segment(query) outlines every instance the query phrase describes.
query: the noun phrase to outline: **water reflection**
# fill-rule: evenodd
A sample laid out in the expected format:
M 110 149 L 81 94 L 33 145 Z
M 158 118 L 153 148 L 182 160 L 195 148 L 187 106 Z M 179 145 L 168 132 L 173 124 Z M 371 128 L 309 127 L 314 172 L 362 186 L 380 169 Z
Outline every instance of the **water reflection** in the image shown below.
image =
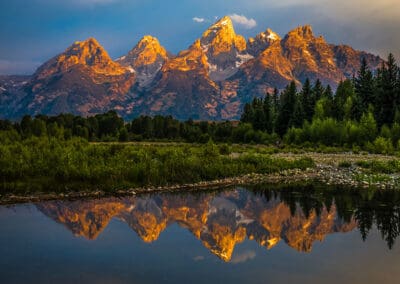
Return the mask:
M 75 201 L 58 201 L 41 203 L 36 205 L 41 212 L 55 221 L 62 224 L 75 235 L 91 240 L 96 239 L 107 226 L 112 218 L 116 218 L 123 221 L 147 243 L 155 242 L 166 228 L 175 223 L 191 232 L 209 250 L 224 261 L 231 261 L 235 246 L 247 238 L 256 242 L 267 249 L 271 249 L 280 242 L 284 242 L 290 247 L 300 252 L 310 252 L 315 241 L 323 241 L 329 234 L 349 232 L 358 227 L 362 238 L 366 239 L 374 223 L 391 249 L 399 232 L 399 194 L 395 192 L 384 192 L 354 191 L 333 189 L 329 190 L 311 186 L 303 188 L 283 188 L 278 190 L 259 188 L 252 190 L 239 189 L 222 192 L 204 193 L 164 194 L 123 198 L 109 198 L 97 200 Z M 244 257 L 251 258 L 251 254 Z

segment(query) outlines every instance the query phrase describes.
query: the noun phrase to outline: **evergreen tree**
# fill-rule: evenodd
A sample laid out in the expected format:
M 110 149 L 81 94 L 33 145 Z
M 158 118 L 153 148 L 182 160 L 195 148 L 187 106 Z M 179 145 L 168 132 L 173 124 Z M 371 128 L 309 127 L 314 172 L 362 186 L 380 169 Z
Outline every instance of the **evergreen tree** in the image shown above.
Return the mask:
M 27 115 L 25 115 L 22 119 L 20 124 L 21 124 L 22 137 L 23 136 L 25 138 L 30 137 L 32 134 L 32 124 L 33 124 L 31 116 Z
M 279 90 L 276 88 L 275 87 L 273 94 L 273 107 L 275 112 L 277 113 L 279 109 Z
M 314 114 L 314 106 L 311 83 L 308 77 L 303 85 L 300 97 L 302 107 L 305 117 L 310 123 Z
M 267 93 L 264 99 L 263 104 L 263 108 L 265 120 L 265 123 L 264 128 L 268 133 L 272 133 L 273 127 L 273 121 L 272 117 L 273 113 L 271 107 L 272 109 L 271 102 L 271 95 L 268 93 Z
M 282 94 L 281 96 L 279 113 L 277 118 L 276 127 L 276 131 L 281 137 L 285 134 L 289 127 L 289 124 L 292 119 L 295 106 L 296 102 L 296 85 L 294 81 L 292 81 L 286 88 Z
M 400 124 L 398 122 L 394 122 L 391 129 L 391 134 L 392 144 L 396 146 L 398 145 L 400 138 Z
M 263 107 L 257 104 L 254 110 L 254 118 L 252 122 L 252 124 L 255 130 L 259 130 L 264 131 L 265 129 L 266 123 L 266 119 Z
M 353 80 L 355 89 L 355 95 L 353 99 L 352 112 L 352 119 L 359 121 L 363 113 L 367 111 L 369 105 L 373 105 L 375 102 L 375 93 L 374 80 L 373 75 L 371 71 L 368 67 L 367 62 L 365 58 L 363 58 L 360 69 L 357 75 Z
M 328 84 L 323 94 L 324 102 L 324 113 L 326 117 L 334 117 L 334 100 L 332 88 L 330 86 Z
M 39 137 L 47 135 L 47 131 L 46 124 L 43 120 L 39 118 L 35 118 L 33 121 L 32 126 L 32 134 Z
M 363 106 L 363 104 L 361 96 L 357 95 L 354 95 L 352 99 L 351 115 L 351 119 L 356 120 L 354 121 L 359 121 L 365 109 Z
M 129 137 L 129 135 L 127 130 L 124 126 L 123 129 L 122 127 L 119 133 L 119 137 L 118 138 L 120 142 L 124 142 L 128 141 Z
M 273 127 L 272 131 L 275 131 L 276 133 L 276 123 L 280 107 L 279 102 L 280 104 L 279 97 L 279 90 L 276 88 L 275 88 L 273 93 L 272 100 L 272 112 L 271 119 Z
M 317 79 L 312 90 L 312 105 L 315 106 L 316 102 L 321 99 L 325 91 L 325 89 L 322 84 L 320 80 L 318 79 Z
M 345 106 L 350 107 L 348 106 L 352 107 L 348 104 L 352 101 L 351 97 L 352 98 L 355 96 L 354 91 L 355 93 L 354 86 L 351 80 L 347 79 L 347 80 L 340 82 L 336 91 L 336 94 L 334 98 L 334 116 L 337 120 L 342 121 L 345 117 L 345 112 L 346 108 Z M 349 112 L 350 114 L 350 109 Z
M 400 106 L 400 66 L 397 66 L 397 77 L 395 89 L 396 97 L 396 108 L 397 110 Z
M 251 103 L 246 103 L 244 107 L 243 114 L 242 112 L 241 118 L 241 122 L 248 123 L 252 123 L 254 118 L 254 110 Z
M 359 101 L 360 107 L 359 107 L 362 111 L 366 111 L 369 105 L 375 103 L 375 87 L 373 75 L 367 64 L 367 60 L 363 57 L 360 69 L 358 72 L 358 76 L 355 79 L 355 93 L 357 97 L 357 101 Z M 361 114 L 359 114 L 361 118 Z
M 293 115 L 289 124 L 289 127 L 293 127 L 298 128 L 302 127 L 304 120 L 306 120 L 306 118 L 304 114 L 303 106 L 300 99 L 300 95 L 296 100 L 295 106 L 294 108 Z
M 381 126 L 385 124 L 390 125 L 393 123 L 394 118 L 397 104 L 399 100 L 397 97 L 397 93 L 398 75 L 399 70 L 397 66 L 393 55 L 391 53 L 388 57 L 387 63 L 383 63 L 381 68 L 378 73 L 377 80 L 377 92 L 376 107 L 377 105 L 376 113 L 377 117 L 378 125 Z

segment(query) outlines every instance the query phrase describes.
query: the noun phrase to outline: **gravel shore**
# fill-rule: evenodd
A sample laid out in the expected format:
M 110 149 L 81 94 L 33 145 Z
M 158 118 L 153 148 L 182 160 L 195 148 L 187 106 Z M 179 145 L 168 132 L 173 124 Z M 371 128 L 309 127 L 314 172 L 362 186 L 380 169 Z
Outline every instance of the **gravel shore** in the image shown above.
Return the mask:
M 288 184 L 302 182 L 316 182 L 328 185 L 336 185 L 361 188 L 396 189 L 400 189 L 400 173 L 390 174 L 370 174 L 355 164 L 360 161 L 389 161 L 397 158 L 392 156 L 372 155 L 362 155 L 345 153 L 341 154 L 332 154 L 310 153 L 302 154 L 281 153 L 272 155 L 272 157 L 288 159 L 297 159 L 303 157 L 311 157 L 317 165 L 313 168 L 309 168 L 305 170 L 294 169 L 271 174 L 248 174 L 243 176 L 188 184 L 171 185 L 160 187 L 148 187 L 121 189 L 116 190 L 111 193 L 100 190 L 95 190 L 75 192 L 57 193 L 43 193 L 27 195 L 20 195 L 10 194 L 0 195 L 0 204 L 7 204 L 46 201 L 44 200 L 64 199 L 96 198 L 111 195 L 118 195 L 122 196 L 156 192 L 193 191 L 224 188 L 239 185 L 264 184 Z M 342 162 L 349 163 L 348 167 L 339 167 Z

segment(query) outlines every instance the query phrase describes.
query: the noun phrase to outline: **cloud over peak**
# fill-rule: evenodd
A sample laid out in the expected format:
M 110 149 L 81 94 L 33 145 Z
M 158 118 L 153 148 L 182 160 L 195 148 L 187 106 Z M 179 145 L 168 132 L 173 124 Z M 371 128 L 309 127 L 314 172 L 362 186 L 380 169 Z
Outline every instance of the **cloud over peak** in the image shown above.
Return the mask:
M 193 17 L 192 20 L 197 23 L 201 23 L 205 22 L 205 19 L 203 18 L 197 17 Z
M 239 25 L 247 29 L 251 29 L 257 26 L 257 23 L 255 19 L 251 18 L 247 18 L 247 17 L 243 15 L 233 14 L 229 15 L 229 16 L 235 24 Z

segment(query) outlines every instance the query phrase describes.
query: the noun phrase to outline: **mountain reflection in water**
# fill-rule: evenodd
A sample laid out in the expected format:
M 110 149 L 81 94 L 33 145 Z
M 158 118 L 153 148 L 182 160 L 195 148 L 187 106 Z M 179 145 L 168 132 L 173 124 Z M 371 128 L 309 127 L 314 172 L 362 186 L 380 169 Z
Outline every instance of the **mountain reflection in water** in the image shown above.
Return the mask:
M 220 192 L 146 195 L 133 197 L 77 201 L 60 201 L 44 202 L 36 205 L 41 212 L 55 221 L 62 224 L 76 236 L 80 236 L 92 240 L 97 238 L 113 218 L 124 221 L 145 243 L 155 242 L 166 228 L 175 223 L 191 232 L 206 248 L 226 262 L 231 261 L 235 246 L 247 238 L 256 242 L 268 250 L 282 242 L 299 252 L 311 252 L 314 241 L 323 241 L 329 234 L 350 232 L 358 227 L 364 240 L 375 224 L 390 249 L 399 233 L 399 194 L 394 192 L 347 191 L 339 190 L 319 190 L 312 187 L 306 188 L 272 190 L 258 189 L 251 190 L 239 189 Z

